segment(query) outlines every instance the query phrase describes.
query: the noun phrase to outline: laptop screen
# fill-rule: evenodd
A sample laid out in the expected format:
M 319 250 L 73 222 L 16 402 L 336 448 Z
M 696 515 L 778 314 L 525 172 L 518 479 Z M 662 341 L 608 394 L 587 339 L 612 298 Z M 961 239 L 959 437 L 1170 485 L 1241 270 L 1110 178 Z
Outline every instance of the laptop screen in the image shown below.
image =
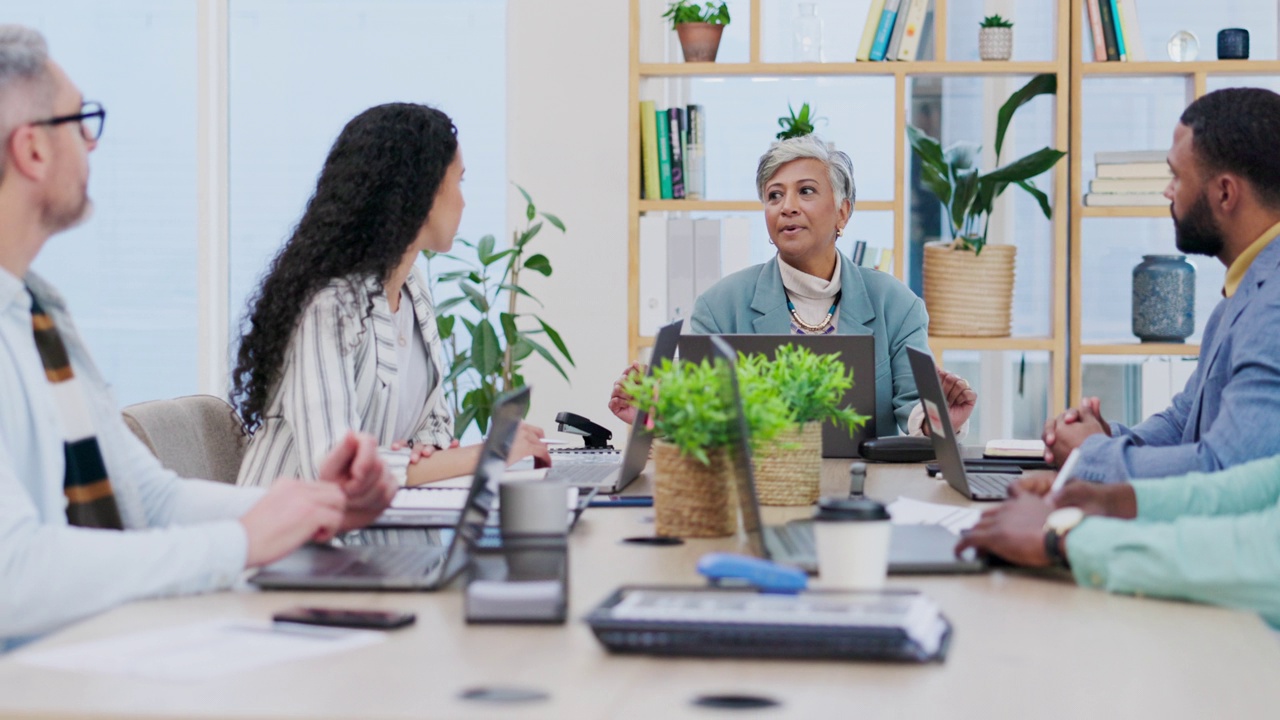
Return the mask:
M 450 546 L 446 566 L 459 551 L 459 538 L 468 552 L 473 551 L 482 536 L 486 522 L 493 506 L 497 483 L 505 471 L 517 428 L 528 409 L 530 394 L 529 388 L 525 387 L 505 395 L 498 400 L 492 413 L 490 430 L 483 444 L 469 493 L 458 523 L 454 539 Z
M 728 471 L 734 483 L 739 503 L 742 526 L 752 553 L 758 557 L 769 558 L 769 553 L 763 539 L 762 523 L 755 488 L 750 446 L 750 432 L 743 409 L 736 371 L 736 352 L 720 337 L 712 336 L 710 340 L 712 348 L 712 358 L 722 376 L 724 392 L 723 402 L 731 415 L 730 432 L 733 437 L 728 449 Z
M 638 476 L 643 470 L 648 461 L 653 436 L 647 427 L 647 413 L 637 412 L 628 441 L 621 474 L 624 482 Z M 648 373 L 651 374 L 656 366 L 674 357 L 683 321 L 679 319 L 659 329 L 650 359 Z
M 931 356 L 914 348 L 907 347 L 908 355 L 919 395 L 929 422 L 932 443 L 938 463 L 945 479 L 962 494 L 968 495 L 968 486 L 962 457 L 950 420 L 947 402 L 938 377 L 935 363 Z

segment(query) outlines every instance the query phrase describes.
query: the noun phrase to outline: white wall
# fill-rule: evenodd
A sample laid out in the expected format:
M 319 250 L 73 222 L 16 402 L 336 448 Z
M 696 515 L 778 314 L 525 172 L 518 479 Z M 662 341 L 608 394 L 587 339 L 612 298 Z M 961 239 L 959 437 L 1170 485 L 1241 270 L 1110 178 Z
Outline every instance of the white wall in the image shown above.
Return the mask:
M 509 178 L 527 188 L 541 209 L 557 214 L 567 226 L 567 235 L 546 226 L 533 244 L 550 258 L 555 272 L 550 279 L 531 278 L 527 287 L 547 305 L 541 316 L 560 331 L 576 362 L 568 384 L 542 359 L 530 360 L 525 377 L 534 389 L 529 420 L 552 433 L 554 415 L 561 410 L 575 411 L 607 426 L 615 432 L 615 444 L 625 440 L 625 427 L 608 412 L 606 404 L 612 383 L 627 363 L 627 214 L 628 1 L 589 2 L 585 0 L 516 0 L 508 4 L 507 91 Z M 508 233 L 524 225 L 523 200 L 514 191 L 508 206 Z M 522 299 L 522 310 L 533 310 L 533 304 Z

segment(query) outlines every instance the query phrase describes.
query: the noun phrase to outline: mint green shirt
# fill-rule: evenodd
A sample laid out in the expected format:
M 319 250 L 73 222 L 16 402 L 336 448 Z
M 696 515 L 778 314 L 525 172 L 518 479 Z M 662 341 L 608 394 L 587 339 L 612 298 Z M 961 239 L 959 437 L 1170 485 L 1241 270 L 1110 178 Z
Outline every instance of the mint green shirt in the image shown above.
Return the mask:
M 1214 473 L 1194 473 L 1169 479 L 1133 481 L 1137 503 L 1136 520 L 1089 517 L 1067 535 L 1067 551 L 1077 583 L 1113 592 L 1189 600 L 1257 611 L 1271 626 L 1280 628 L 1280 456 L 1253 461 Z

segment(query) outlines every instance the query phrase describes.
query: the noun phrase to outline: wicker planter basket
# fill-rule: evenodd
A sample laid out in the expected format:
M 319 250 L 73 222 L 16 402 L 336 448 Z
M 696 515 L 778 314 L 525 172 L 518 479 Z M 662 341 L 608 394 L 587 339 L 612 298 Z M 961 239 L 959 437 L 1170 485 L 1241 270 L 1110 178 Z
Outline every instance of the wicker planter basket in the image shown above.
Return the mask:
M 791 431 L 783 433 L 756 454 L 755 478 L 757 494 L 761 504 L 789 506 L 814 504 L 818 500 L 820 492 L 822 436 L 822 424 L 817 422 L 809 422 Z
M 927 243 L 924 248 L 923 274 L 924 300 L 930 318 L 929 331 L 930 335 L 978 337 L 1006 337 L 1010 335 L 1016 247 L 1011 245 L 987 244 L 979 254 L 951 249 L 950 243 Z
M 654 489 L 655 533 L 660 536 L 685 537 L 720 537 L 733 534 L 737 528 L 737 506 L 734 492 L 727 478 L 725 452 L 719 448 L 709 451 L 711 465 L 704 465 L 695 458 L 683 456 L 675 445 L 662 440 L 655 440 L 653 452 L 655 467 Z

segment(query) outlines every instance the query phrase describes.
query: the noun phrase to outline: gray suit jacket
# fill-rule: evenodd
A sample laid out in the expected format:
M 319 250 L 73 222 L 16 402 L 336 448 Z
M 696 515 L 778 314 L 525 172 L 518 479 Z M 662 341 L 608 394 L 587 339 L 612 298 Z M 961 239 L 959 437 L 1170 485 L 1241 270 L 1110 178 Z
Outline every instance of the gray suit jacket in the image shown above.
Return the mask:
M 845 334 L 874 335 L 876 366 L 877 427 L 879 435 L 891 435 L 890 428 L 898 427 L 904 430 L 913 407 L 920 401 L 905 349 L 910 346 L 928 353 L 927 336 L 928 319 L 922 300 L 892 275 L 855 266 L 847 257 L 842 257 L 841 296 L 837 333 Z M 792 324 L 776 257 L 768 262 L 742 270 L 723 279 L 697 298 L 690 324 L 692 332 L 706 334 L 789 334 Z
M 1113 437 L 1095 436 L 1083 442 L 1078 477 L 1106 482 L 1145 477 L 1163 477 L 1197 471 L 1214 471 L 1280 453 L 1280 433 L 1275 429 L 1280 417 L 1280 275 L 1280 242 L 1273 241 L 1256 257 L 1234 295 L 1219 302 L 1208 321 L 1202 342 L 1197 369 L 1169 408 L 1131 428 L 1112 423 Z

